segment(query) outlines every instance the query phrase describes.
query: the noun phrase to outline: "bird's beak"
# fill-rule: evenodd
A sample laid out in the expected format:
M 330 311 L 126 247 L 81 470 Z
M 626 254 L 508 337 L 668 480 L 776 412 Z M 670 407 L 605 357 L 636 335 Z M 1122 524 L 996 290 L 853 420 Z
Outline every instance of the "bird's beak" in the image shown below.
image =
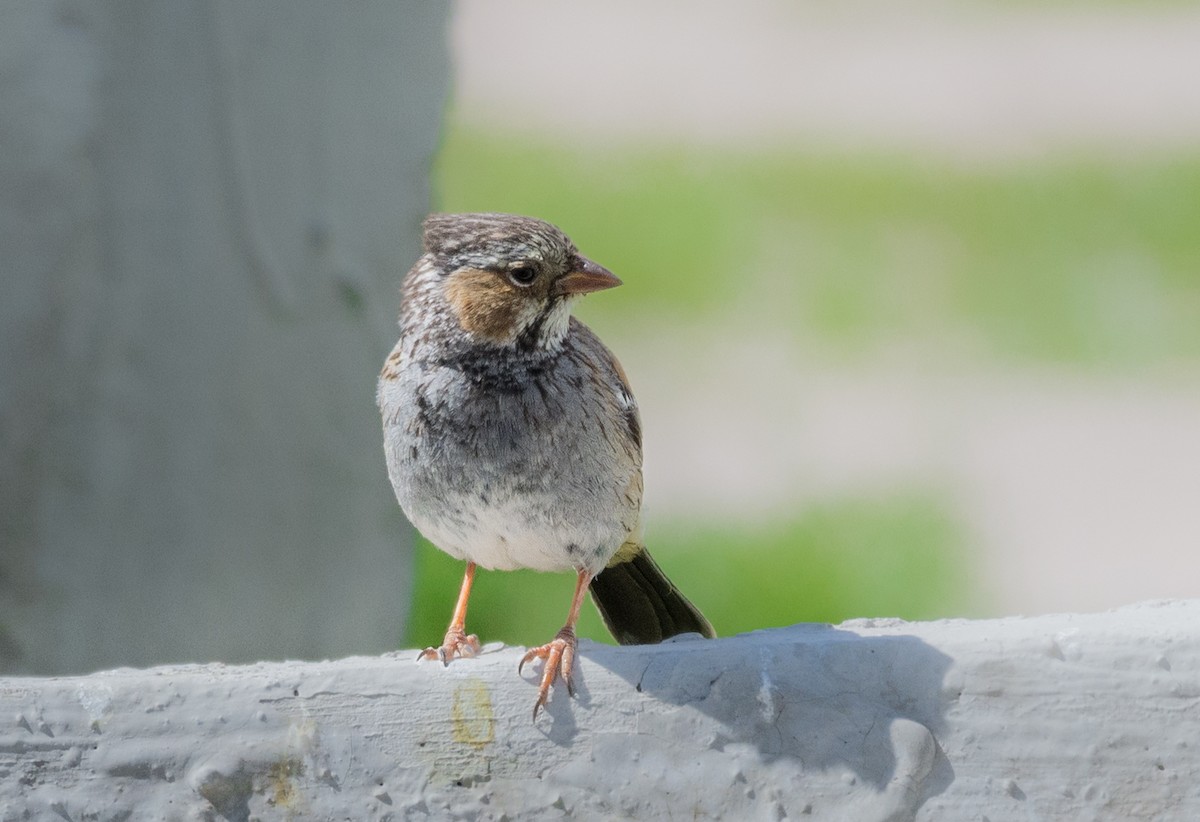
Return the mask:
M 605 268 L 582 256 L 578 256 L 571 271 L 559 278 L 554 286 L 555 294 L 560 296 L 580 294 L 584 294 L 614 287 L 621 285 L 622 281 Z

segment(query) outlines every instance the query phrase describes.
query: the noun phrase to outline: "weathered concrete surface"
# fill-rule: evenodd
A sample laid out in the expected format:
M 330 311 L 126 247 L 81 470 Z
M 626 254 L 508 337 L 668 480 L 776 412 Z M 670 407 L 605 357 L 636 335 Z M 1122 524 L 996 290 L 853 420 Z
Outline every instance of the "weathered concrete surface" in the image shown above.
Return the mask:
M 670 818 L 906 820 L 910 819 L 1200 819 L 1200 600 L 1144 604 L 1102 614 L 923 623 L 863 619 L 838 626 L 802 625 L 709 642 L 683 640 L 660 646 L 621 648 L 584 645 L 577 698 L 571 702 L 560 688 L 538 723 L 530 722 L 535 686 L 516 677 L 517 649 L 495 650 L 448 666 L 412 663 L 410 653 L 318 663 L 265 663 L 244 667 L 213 665 L 113 671 L 80 678 L 0 679 L 0 819 L 151 819 Z

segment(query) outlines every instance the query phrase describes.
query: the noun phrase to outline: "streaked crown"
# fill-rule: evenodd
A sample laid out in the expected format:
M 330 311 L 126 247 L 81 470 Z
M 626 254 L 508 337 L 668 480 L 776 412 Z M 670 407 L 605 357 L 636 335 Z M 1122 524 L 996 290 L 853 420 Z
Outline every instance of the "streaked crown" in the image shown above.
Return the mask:
M 551 263 L 565 263 L 576 250 L 570 239 L 556 226 L 538 219 L 524 216 L 498 213 L 478 213 L 444 214 L 431 214 L 423 223 L 425 251 L 437 258 L 445 274 L 460 268 L 490 269 L 507 259 L 533 259 Z

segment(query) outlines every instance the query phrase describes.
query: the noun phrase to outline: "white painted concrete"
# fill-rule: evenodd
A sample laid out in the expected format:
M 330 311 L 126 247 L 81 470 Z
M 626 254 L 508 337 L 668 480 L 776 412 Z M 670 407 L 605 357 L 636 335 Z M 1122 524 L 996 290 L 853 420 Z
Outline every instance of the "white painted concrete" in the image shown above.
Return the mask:
M 72 678 L 0 678 L 0 819 L 362 819 L 669 818 L 902 820 L 907 819 L 1200 819 L 1200 600 L 1150 603 L 1101 614 L 922 623 L 862 619 L 836 626 L 802 625 L 714 641 L 684 640 L 659 646 L 620 648 L 584 645 L 576 700 L 559 690 L 537 724 L 529 719 L 536 687 L 515 674 L 520 649 L 497 649 L 447 667 L 413 663 L 409 652 L 331 662 L 125 669 Z

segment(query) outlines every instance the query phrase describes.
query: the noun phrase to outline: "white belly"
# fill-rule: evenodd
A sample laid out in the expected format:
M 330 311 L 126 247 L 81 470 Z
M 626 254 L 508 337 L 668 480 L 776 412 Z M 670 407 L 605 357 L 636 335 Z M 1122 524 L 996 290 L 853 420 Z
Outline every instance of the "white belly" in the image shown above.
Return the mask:
M 511 570 L 522 568 L 554 572 L 588 569 L 594 573 L 601 571 L 626 538 L 627 530 L 620 522 L 595 517 L 592 511 L 576 512 L 575 516 L 556 508 L 552 500 L 526 497 L 505 502 L 482 504 L 478 498 L 445 499 L 442 511 L 456 512 L 449 516 L 427 517 L 417 511 L 409 512 L 410 519 L 423 535 L 446 553 L 488 569 Z

